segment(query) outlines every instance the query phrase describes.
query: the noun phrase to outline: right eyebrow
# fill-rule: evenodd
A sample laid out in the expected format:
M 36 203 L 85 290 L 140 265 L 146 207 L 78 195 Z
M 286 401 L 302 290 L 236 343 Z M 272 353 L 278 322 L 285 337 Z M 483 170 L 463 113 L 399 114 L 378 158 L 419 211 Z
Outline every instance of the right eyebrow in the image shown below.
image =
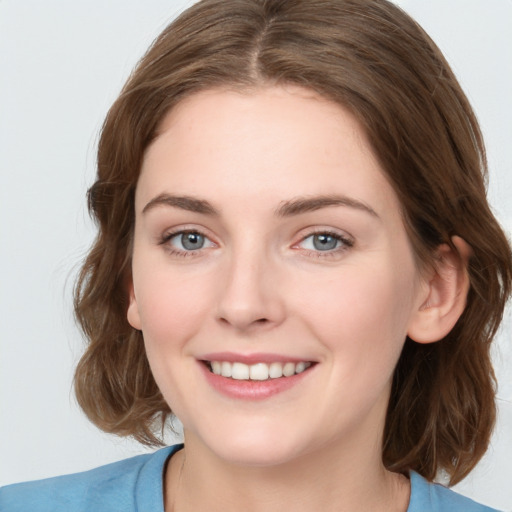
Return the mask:
M 380 218 L 376 211 L 367 204 L 354 198 L 342 195 L 319 195 L 321 196 L 303 197 L 298 197 L 292 200 L 286 201 L 282 203 L 276 212 L 278 216 L 284 217 L 297 215 L 333 206 L 342 206 L 351 208 L 365 212 L 378 219 Z
M 144 207 L 142 211 L 143 214 L 157 207 L 164 206 L 168 206 L 194 212 L 207 215 L 219 216 L 219 211 L 208 202 L 208 201 L 187 196 L 179 196 L 163 193 L 150 200 Z

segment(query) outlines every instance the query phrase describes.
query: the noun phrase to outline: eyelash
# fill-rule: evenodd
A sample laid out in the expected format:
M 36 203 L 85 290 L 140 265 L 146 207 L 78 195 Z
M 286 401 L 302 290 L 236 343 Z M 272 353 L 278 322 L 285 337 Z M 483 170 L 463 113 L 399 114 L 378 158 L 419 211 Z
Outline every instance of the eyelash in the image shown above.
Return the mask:
M 175 231 L 164 233 L 157 244 L 165 246 L 166 250 L 173 256 L 184 257 L 196 257 L 202 254 L 203 250 L 216 245 L 209 237 L 200 231 L 195 229 L 181 229 Z M 293 245 L 291 249 L 299 249 L 301 244 L 307 240 L 316 236 L 323 235 L 333 238 L 340 246 L 332 249 L 328 249 L 324 251 L 312 249 L 304 249 L 307 255 L 319 258 L 326 258 L 338 256 L 355 245 L 353 239 L 336 232 L 323 229 L 320 229 L 309 233 L 301 239 L 298 243 Z M 173 238 L 193 233 L 202 237 L 211 244 L 209 247 L 202 247 L 196 250 L 183 250 L 177 249 L 169 243 Z
M 306 249 L 307 255 L 319 258 L 326 258 L 337 257 L 349 249 L 354 246 L 354 240 L 337 232 L 323 229 L 320 229 L 309 233 L 301 239 L 299 243 L 295 244 L 292 248 L 299 248 L 299 246 L 307 240 L 316 236 L 325 235 L 334 239 L 337 243 L 339 242 L 341 246 L 330 249 L 324 251 L 318 250 Z
M 197 229 L 181 229 L 179 230 L 165 233 L 159 241 L 159 245 L 165 246 L 165 249 L 173 256 L 184 257 L 182 258 L 190 257 L 194 257 L 199 256 L 202 252 L 203 247 L 196 250 L 183 250 L 177 249 L 170 244 L 171 240 L 176 237 L 191 234 L 200 235 L 198 236 L 204 237 L 205 241 L 209 241 L 211 244 L 211 246 L 215 246 L 216 244 L 210 240 L 210 238 Z

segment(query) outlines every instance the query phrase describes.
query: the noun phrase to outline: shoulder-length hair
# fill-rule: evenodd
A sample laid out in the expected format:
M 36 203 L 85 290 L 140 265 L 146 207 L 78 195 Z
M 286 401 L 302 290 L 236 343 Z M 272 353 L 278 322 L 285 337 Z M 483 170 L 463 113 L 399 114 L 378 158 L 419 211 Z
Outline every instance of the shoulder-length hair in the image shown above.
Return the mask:
M 126 319 L 134 221 L 134 194 L 144 154 L 165 114 L 184 98 L 201 90 L 224 87 L 246 90 L 264 85 L 294 84 L 306 87 L 350 110 L 359 121 L 401 203 L 405 226 L 420 265 L 434 264 L 435 249 L 458 234 L 473 248 L 469 265 L 470 287 L 466 309 L 452 331 L 442 341 L 424 345 L 407 339 L 395 372 L 384 432 L 383 461 L 388 469 L 398 472 L 416 471 L 432 481 L 439 469 L 447 471 L 453 484 L 462 479 L 475 465 L 486 450 L 495 419 L 495 380 L 490 358 L 490 345 L 498 327 L 511 289 L 512 258 L 510 247 L 486 200 L 486 158 L 481 133 L 473 111 L 447 62 L 427 34 L 405 13 L 387 0 L 204 0 L 191 7 L 166 28 L 139 63 L 107 115 L 99 141 L 97 179 L 89 192 L 89 208 L 98 225 L 98 235 L 80 273 L 75 290 L 75 313 L 89 343 L 75 373 L 75 387 L 79 404 L 94 423 L 107 432 L 133 436 L 144 444 L 158 444 L 157 429 L 172 413 L 155 384 L 146 358 L 142 333 L 131 328 Z

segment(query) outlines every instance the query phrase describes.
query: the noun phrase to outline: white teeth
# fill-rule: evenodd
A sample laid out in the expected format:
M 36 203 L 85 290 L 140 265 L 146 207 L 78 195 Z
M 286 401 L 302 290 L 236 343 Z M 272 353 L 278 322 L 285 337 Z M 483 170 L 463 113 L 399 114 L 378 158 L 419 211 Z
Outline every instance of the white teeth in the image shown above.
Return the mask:
M 232 367 L 231 363 L 227 362 L 222 362 L 221 365 L 221 375 L 224 377 L 232 377 Z
M 249 371 L 251 381 L 252 380 L 267 380 L 269 377 L 269 368 L 267 364 L 262 363 L 258 363 L 250 366 Z
M 295 364 L 293 363 L 286 363 L 283 367 L 283 374 L 286 378 L 295 374 Z
M 279 378 L 283 376 L 283 366 L 280 362 L 275 362 L 270 364 L 269 369 L 269 377 L 272 378 Z
M 298 375 L 298 373 L 302 373 L 306 368 L 306 363 L 302 362 L 298 362 L 295 368 L 295 371 Z
M 211 361 L 210 366 L 212 373 L 237 380 L 255 380 L 262 381 L 270 379 L 274 379 L 284 377 L 289 377 L 303 372 L 312 365 L 310 362 L 304 362 L 294 363 L 290 362 L 286 363 L 274 362 L 270 364 L 262 363 L 257 363 L 252 365 L 248 365 L 238 362 L 233 363 L 224 361 Z
M 241 363 L 237 362 L 232 364 L 232 373 L 231 377 L 236 380 L 248 380 L 250 375 L 250 369 L 248 365 Z

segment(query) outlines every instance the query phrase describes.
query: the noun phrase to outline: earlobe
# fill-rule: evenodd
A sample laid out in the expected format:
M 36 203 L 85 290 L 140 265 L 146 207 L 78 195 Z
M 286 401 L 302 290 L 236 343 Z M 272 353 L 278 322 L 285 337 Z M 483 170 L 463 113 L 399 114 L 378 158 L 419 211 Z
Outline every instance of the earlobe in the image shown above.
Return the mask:
M 471 248 L 461 237 L 453 236 L 452 241 L 454 248 L 445 243 L 438 247 L 437 261 L 432 275 L 427 284 L 426 298 L 414 314 L 408 329 L 408 336 L 413 340 L 419 343 L 430 343 L 438 341 L 445 337 L 452 329 L 465 309 L 467 296 L 469 289 L 468 263 L 472 252 Z
M 141 324 L 140 317 L 138 309 L 137 301 L 135 297 L 133 282 L 130 282 L 128 287 L 129 297 L 129 305 L 127 311 L 127 319 L 129 323 L 134 329 L 141 330 Z

